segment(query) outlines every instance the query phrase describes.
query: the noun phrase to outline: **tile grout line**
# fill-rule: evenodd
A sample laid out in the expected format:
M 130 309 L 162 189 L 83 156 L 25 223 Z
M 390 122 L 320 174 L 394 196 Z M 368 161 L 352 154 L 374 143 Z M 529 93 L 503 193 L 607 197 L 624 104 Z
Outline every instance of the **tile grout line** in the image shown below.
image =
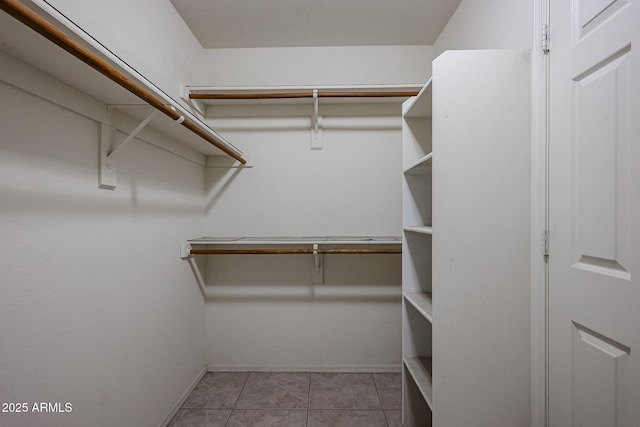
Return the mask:
M 305 427 L 309 427 L 310 405 L 311 386 L 311 382 L 312 372 L 309 372 L 309 385 L 308 390 L 307 409 L 307 415 L 306 420 Z
M 236 408 L 237 404 L 244 389 L 245 388 L 250 376 L 251 376 L 251 372 L 247 372 L 247 377 L 244 382 L 239 394 L 238 395 L 230 412 L 226 422 L 225 423 L 225 427 L 227 426 Z
M 326 408 L 327 411 L 338 412 L 348 411 L 369 412 L 377 412 L 382 411 L 383 418 L 385 426 L 390 426 L 390 419 L 384 407 L 383 400 L 381 394 L 381 389 L 385 389 L 385 382 L 381 380 L 381 385 L 376 380 L 375 373 L 361 373 L 368 376 L 373 382 L 378 400 L 379 406 L 376 408 Z M 245 378 L 238 394 L 231 407 L 228 407 L 229 412 L 226 419 L 222 425 L 225 427 L 231 426 L 230 421 L 235 411 L 241 410 L 237 406 L 244 392 L 248 385 L 249 381 L 254 373 L 252 372 L 245 372 Z M 306 417 L 304 427 L 309 427 L 311 424 L 310 420 L 311 404 L 311 395 L 313 383 L 314 373 L 309 371 L 304 373 L 308 379 Z M 201 410 L 205 412 L 212 410 L 224 408 L 212 408 L 208 407 L 194 408 L 190 410 Z M 255 408 L 255 410 L 267 410 L 267 408 Z M 268 409 L 271 411 L 283 408 L 274 408 Z M 180 407 L 182 411 L 187 408 Z
M 371 374 L 378 397 L 383 414 L 387 426 L 389 426 L 389 421 L 387 417 L 387 413 L 386 413 L 377 382 L 376 382 L 374 374 Z

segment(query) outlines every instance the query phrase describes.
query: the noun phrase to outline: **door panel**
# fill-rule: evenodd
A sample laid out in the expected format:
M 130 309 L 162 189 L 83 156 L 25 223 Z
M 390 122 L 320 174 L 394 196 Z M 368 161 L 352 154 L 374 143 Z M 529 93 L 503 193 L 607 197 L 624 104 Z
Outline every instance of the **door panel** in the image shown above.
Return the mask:
M 625 380 L 629 374 L 628 369 L 629 348 L 578 324 L 573 323 L 573 348 L 573 411 L 575 415 L 574 425 L 585 427 L 614 427 L 622 409 L 617 406 L 629 398 Z
M 640 74 L 636 52 L 640 37 L 640 13 L 636 1 L 614 0 L 555 0 L 551 2 L 550 96 L 550 172 L 549 341 L 549 426 L 640 427 L 640 280 L 640 225 L 640 93 L 636 79 Z
M 628 259 L 628 243 L 629 225 L 628 218 L 630 179 L 629 172 L 630 136 L 628 119 L 630 82 L 630 51 L 625 48 L 573 80 L 573 97 L 574 175 L 573 179 L 574 209 L 574 241 L 576 267 L 591 271 L 630 279 L 628 270 L 624 267 Z

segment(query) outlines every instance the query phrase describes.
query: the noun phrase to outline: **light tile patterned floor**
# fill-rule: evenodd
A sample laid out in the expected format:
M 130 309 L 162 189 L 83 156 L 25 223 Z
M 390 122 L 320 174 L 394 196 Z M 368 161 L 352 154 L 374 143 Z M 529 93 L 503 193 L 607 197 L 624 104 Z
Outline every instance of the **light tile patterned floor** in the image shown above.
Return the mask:
M 207 373 L 167 427 L 379 427 L 401 427 L 401 374 L 334 373 Z

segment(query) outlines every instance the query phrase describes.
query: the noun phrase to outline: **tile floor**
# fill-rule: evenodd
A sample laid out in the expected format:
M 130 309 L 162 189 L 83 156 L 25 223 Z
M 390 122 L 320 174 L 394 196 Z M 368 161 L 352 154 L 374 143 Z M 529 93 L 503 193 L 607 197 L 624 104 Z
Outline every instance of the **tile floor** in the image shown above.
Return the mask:
M 337 373 L 255 373 L 207 373 L 185 402 L 167 427 L 360 427 L 401 427 L 401 374 Z

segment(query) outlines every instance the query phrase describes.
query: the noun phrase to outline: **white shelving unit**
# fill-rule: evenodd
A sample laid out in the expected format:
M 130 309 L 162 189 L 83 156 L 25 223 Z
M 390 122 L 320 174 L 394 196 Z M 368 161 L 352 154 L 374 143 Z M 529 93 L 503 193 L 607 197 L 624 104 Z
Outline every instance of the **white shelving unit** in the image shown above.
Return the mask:
M 433 89 L 430 81 L 418 96 L 405 102 L 403 113 L 403 426 L 528 425 L 529 395 L 529 210 L 530 120 L 529 51 L 498 51 L 449 51 L 439 56 L 433 63 Z
M 402 136 L 403 140 L 403 276 L 402 280 L 403 296 L 403 426 L 431 426 L 433 397 L 432 388 L 432 338 L 433 306 L 431 276 L 432 233 L 431 182 L 432 168 L 431 135 L 432 89 L 430 80 L 416 97 L 411 98 L 403 104 Z
M 496 50 L 447 51 L 433 62 L 433 151 L 434 155 L 432 196 L 433 256 L 430 261 L 433 284 L 432 374 L 433 400 L 432 424 L 437 427 L 460 426 L 530 426 L 530 285 L 530 116 L 530 51 Z M 416 425 L 430 425 L 419 421 Z

